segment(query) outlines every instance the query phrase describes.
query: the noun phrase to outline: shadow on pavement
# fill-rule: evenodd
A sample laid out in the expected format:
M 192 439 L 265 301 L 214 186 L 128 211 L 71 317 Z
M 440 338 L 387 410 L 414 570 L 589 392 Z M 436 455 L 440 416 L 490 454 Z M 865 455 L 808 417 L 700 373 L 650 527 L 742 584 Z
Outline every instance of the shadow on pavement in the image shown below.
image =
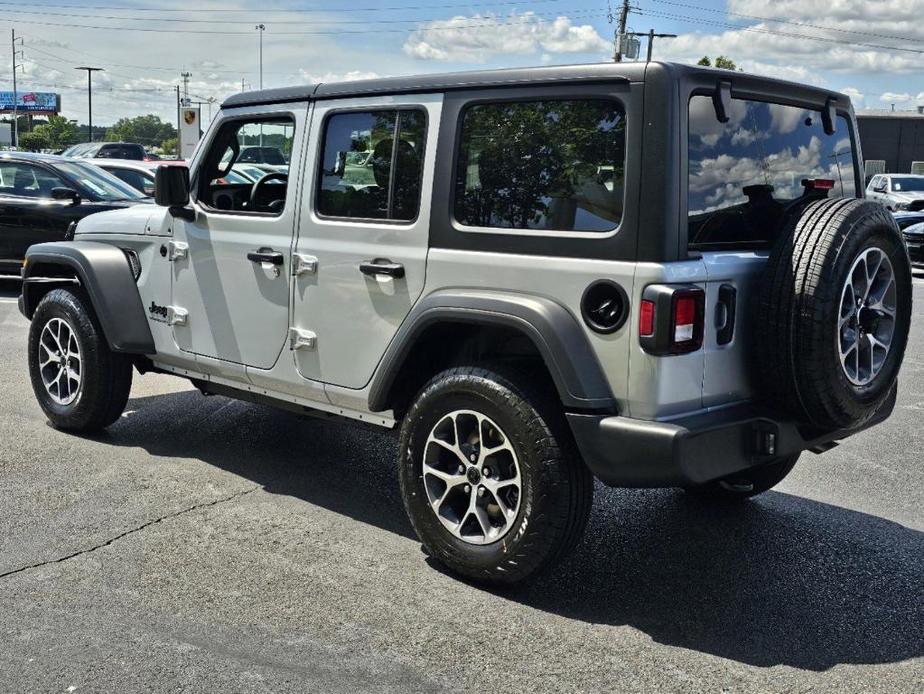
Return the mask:
M 557 569 L 521 589 L 493 592 L 501 598 L 582 622 L 632 626 L 660 642 L 759 666 L 783 665 L 823 671 L 835 665 L 897 662 L 924 655 L 924 534 L 878 517 L 774 491 L 734 508 L 715 508 L 673 490 L 614 490 L 597 485 L 595 505 L 585 538 L 573 556 Z M 97 440 L 116 445 L 142 447 L 153 455 L 197 459 L 259 483 L 270 493 L 289 495 L 400 535 L 413 538 L 398 492 L 393 435 L 300 418 L 291 414 L 188 391 L 130 400 L 128 415 Z

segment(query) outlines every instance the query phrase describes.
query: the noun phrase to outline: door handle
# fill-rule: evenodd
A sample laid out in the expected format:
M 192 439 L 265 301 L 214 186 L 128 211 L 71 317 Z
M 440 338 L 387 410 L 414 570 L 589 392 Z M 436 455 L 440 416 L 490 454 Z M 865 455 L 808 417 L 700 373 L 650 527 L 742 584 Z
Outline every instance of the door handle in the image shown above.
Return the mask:
M 255 263 L 267 263 L 276 266 L 282 265 L 284 262 L 284 257 L 283 253 L 274 251 L 270 248 L 260 248 L 260 250 L 248 252 L 247 255 L 248 260 Z
M 395 263 L 385 258 L 377 258 L 369 261 L 362 262 L 359 267 L 360 271 L 365 275 L 369 276 L 384 275 L 398 279 L 405 277 L 405 270 L 403 265 L 399 263 Z

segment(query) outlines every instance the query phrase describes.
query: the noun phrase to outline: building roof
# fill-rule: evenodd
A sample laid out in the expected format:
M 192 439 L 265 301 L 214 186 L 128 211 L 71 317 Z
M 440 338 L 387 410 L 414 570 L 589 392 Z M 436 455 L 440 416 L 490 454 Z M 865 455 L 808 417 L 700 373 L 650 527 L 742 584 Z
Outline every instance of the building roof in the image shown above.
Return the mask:
M 917 110 L 904 110 L 894 111 L 882 109 L 865 109 L 856 111 L 857 118 L 878 118 L 911 119 L 917 119 L 924 118 L 924 113 Z

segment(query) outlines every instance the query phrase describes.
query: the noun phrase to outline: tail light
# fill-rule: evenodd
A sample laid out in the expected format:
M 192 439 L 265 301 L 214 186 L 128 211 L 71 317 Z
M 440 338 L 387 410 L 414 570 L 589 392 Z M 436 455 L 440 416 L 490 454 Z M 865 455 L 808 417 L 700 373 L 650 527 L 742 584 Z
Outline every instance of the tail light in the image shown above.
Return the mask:
M 694 352 L 702 347 L 704 330 L 705 294 L 702 289 L 694 285 L 649 285 L 644 289 L 639 312 L 639 337 L 641 345 L 646 352 L 656 355 L 673 355 Z

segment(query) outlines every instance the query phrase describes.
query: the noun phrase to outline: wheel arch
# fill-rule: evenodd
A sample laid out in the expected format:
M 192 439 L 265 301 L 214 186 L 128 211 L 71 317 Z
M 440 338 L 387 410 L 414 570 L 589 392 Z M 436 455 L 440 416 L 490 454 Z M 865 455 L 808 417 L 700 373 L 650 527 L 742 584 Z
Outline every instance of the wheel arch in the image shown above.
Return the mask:
M 565 408 L 576 410 L 615 410 L 616 404 L 609 383 L 584 330 L 573 314 L 562 305 L 545 297 L 483 290 L 439 290 L 428 295 L 417 304 L 402 324 L 379 365 L 373 378 L 369 393 L 369 410 L 401 409 L 395 405 L 406 393 L 408 382 L 424 381 L 439 369 L 422 356 L 436 355 L 440 367 L 454 365 L 453 350 L 438 339 L 447 335 L 473 340 L 480 336 L 497 339 L 506 335 L 525 339 L 522 356 L 540 358 Z
M 153 338 L 129 262 L 122 250 L 106 243 L 79 241 L 36 244 L 28 248 L 23 273 L 23 282 L 20 309 L 24 316 L 31 320 L 40 301 L 51 289 L 75 279 L 87 294 L 112 351 L 133 354 L 153 354 L 155 350 Z

